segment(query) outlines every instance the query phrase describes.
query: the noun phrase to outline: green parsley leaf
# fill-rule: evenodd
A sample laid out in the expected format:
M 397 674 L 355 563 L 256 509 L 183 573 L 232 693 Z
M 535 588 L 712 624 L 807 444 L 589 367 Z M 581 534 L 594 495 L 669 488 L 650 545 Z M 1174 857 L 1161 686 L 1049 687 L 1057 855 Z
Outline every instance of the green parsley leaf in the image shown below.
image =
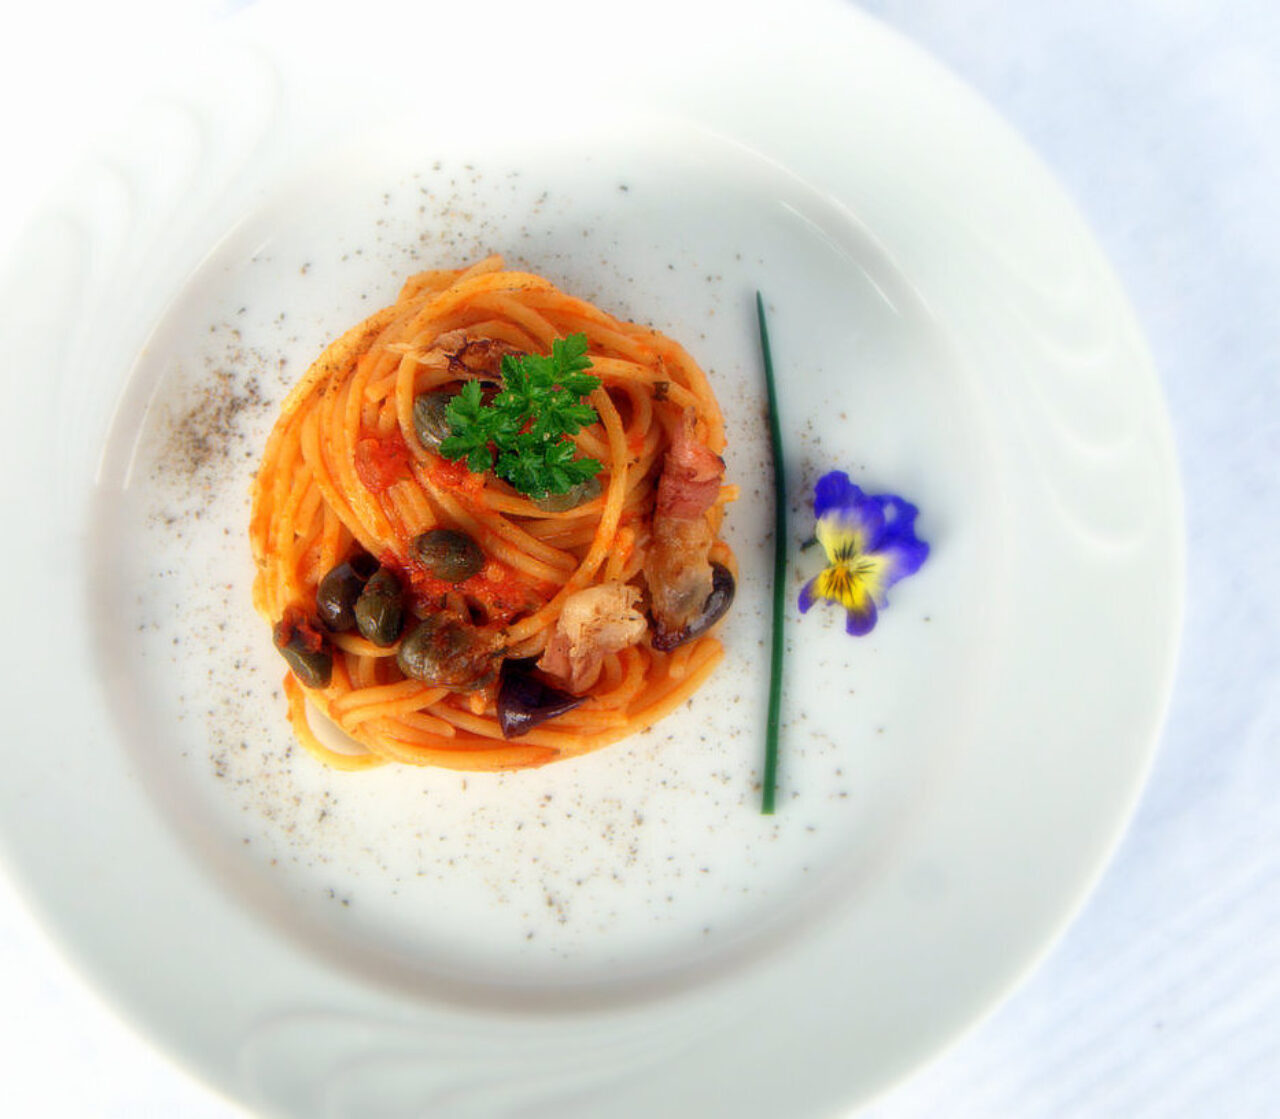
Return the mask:
M 600 417 L 584 398 L 602 383 L 598 377 L 584 372 L 591 367 L 586 334 L 578 333 L 553 340 L 551 355 L 504 355 L 501 365 L 503 387 L 486 406 L 483 401 L 480 381 L 467 381 L 444 410 L 450 433 L 440 445 L 440 454 L 454 462 L 465 458 L 469 470 L 477 474 L 490 470 L 524 494 L 540 499 L 550 493 L 562 493 L 596 475 L 603 467 L 596 459 L 578 458 L 570 437 Z

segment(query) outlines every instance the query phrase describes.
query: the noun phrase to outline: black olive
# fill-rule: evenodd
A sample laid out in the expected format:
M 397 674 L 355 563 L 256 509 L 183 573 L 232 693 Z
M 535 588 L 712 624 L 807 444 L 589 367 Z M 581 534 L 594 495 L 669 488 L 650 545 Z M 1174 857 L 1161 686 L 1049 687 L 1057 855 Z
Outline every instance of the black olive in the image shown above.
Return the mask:
M 506 661 L 502 668 L 497 703 L 497 711 L 500 727 L 505 738 L 519 737 L 540 724 L 576 708 L 584 699 L 551 686 L 532 675 L 531 670 L 536 662 L 532 659 Z
M 426 449 L 435 450 L 451 432 L 445 411 L 455 394 L 451 391 L 438 389 L 421 394 L 415 398 L 413 406 L 413 421 L 415 431 L 420 442 Z
M 404 675 L 432 685 L 460 690 L 472 690 L 482 687 L 492 679 L 494 671 L 492 647 L 480 639 L 475 628 L 449 614 L 436 614 L 427 617 L 406 635 L 397 652 L 397 662 Z
M 369 579 L 354 606 L 355 619 L 360 634 L 375 645 L 386 647 L 393 645 L 399 637 L 403 627 L 404 613 L 404 596 L 398 579 L 394 573 L 385 567 L 380 567 L 376 573 Z
M 700 636 L 712 627 L 727 611 L 732 603 L 735 593 L 735 581 L 729 570 L 719 563 L 712 562 L 712 589 L 704 603 L 700 614 L 681 629 L 673 631 L 665 630 L 655 622 L 651 629 L 651 644 L 654 649 L 665 652 Z
M 276 646 L 299 681 L 308 688 L 319 689 L 327 687 L 331 678 L 333 662 L 332 654 L 322 643 L 319 648 L 310 648 L 308 644 L 314 644 L 314 638 L 309 642 L 302 628 L 282 620 L 275 627 L 273 636 Z
M 436 528 L 420 534 L 412 542 L 412 551 L 429 573 L 437 578 L 456 584 L 464 581 L 482 570 L 486 560 L 484 551 L 472 537 L 463 532 L 450 529 Z
M 345 632 L 356 628 L 355 604 L 366 584 L 377 569 L 377 562 L 366 553 L 360 552 L 332 568 L 320 582 L 317 591 L 317 609 L 321 622 L 332 632 Z
M 545 497 L 534 499 L 534 504 L 541 510 L 554 513 L 565 512 L 596 498 L 602 493 L 603 488 L 598 476 L 573 485 L 563 494 L 548 493 Z

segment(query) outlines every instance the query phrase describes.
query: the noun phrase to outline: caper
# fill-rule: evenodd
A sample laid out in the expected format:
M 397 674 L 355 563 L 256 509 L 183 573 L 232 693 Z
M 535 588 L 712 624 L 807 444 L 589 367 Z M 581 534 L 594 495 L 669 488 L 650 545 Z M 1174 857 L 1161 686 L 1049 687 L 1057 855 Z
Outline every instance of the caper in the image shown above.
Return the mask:
M 273 637 L 277 648 L 301 684 L 308 688 L 319 689 L 327 687 L 331 678 L 333 660 L 332 655 L 315 632 L 287 620 L 283 620 L 275 626 Z
M 482 570 L 486 560 L 484 551 L 472 537 L 458 530 L 437 528 L 425 532 L 414 538 L 411 545 L 413 552 L 429 573 L 437 578 L 456 584 L 464 581 Z
M 404 596 L 398 579 L 394 573 L 382 566 L 367 582 L 354 607 L 354 616 L 360 634 L 375 645 L 386 647 L 393 645 L 400 636 L 404 619 Z
M 495 672 L 492 646 L 481 639 L 475 628 L 449 614 L 436 614 L 426 618 L 407 634 L 397 652 L 397 663 L 405 675 L 432 685 L 460 690 L 472 690 L 483 686 L 494 678 Z
M 377 569 L 377 562 L 365 552 L 358 552 L 329 571 L 320 582 L 317 591 L 317 611 L 321 621 L 332 632 L 347 632 L 357 627 L 354 608 L 356 602 L 368 581 Z
M 421 444 L 428 449 L 436 449 L 451 432 L 445 411 L 455 394 L 451 391 L 438 389 L 421 394 L 415 398 L 413 406 L 413 420 L 415 431 Z
M 541 498 L 535 499 L 534 503 L 541 510 L 554 513 L 565 512 L 594 499 L 602 493 L 603 487 L 597 476 L 572 485 L 566 492 L 560 494 L 550 493 Z

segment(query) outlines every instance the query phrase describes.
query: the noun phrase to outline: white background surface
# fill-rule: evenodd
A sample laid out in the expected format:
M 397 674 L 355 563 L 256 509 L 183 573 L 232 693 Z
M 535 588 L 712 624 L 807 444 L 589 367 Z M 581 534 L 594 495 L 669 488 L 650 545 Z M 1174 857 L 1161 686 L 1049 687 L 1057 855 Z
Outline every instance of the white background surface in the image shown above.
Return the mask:
M 1187 505 L 1190 589 L 1178 682 L 1156 767 L 1132 829 L 1086 910 L 1033 978 L 994 1015 L 915 1078 L 868 1109 L 876 1119 L 924 1116 L 1263 1116 L 1280 1109 L 1280 678 L 1280 470 L 1280 216 L 1280 8 L 1255 0 L 1222 11 L 1208 0 L 1084 0 L 1072 5 L 991 0 L 868 0 L 863 6 L 920 43 L 974 85 L 1038 151 L 1079 204 L 1131 295 L 1164 382 L 1178 442 Z M 226 1117 L 234 1111 L 127 1032 L 50 948 L 7 886 L 0 882 L 1 1115 Z M 0 73 L 0 238 L 8 239 L 16 220 L 138 93 L 134 62 L 180 56 L 183 37 L 234 11 L 235 5 L 128 2 L 111 5 L 51 4 L 29 12 Z

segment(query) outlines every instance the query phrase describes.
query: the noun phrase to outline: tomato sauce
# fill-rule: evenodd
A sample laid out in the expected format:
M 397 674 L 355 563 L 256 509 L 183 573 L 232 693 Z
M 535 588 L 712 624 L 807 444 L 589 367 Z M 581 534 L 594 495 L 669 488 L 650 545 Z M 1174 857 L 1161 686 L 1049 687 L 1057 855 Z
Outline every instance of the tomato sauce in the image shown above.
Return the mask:
M 393 485 L 411 477 L 411 453 L 401 434 L 397 431 L 386 437 L 365 437 L 357 442 L 354 456 L 356 473 L 362 483 L 371 493 L 380 494 Z
M 324 647 L 324 638 L 317 626 L 302 609 L 294 605 L 289 605 L 285 610 L 280 621 L 276 627 L 274 637 L 276 646 L 283 648 L 296 640 L 298 645 L 308 652 L 318 652 Z
M 459 592 L 469 601 L 482 608 L 490 621 L 505 625 L 518 615 L 534 611 L 551 598 L 554 588 L 527 580 L 505 564 L 490 557 L 480 572 L 457 584 L 433 576 L 415 562 L 410 562 L 405 573 L 413 593 L 416 605 L 428 612 L 437 607 L 449 592 Z
M 503 625 L 544 605 L 554 595 L 555 587 L 523 576 L 501 561 L 488 557 L 481 571 L 456 585 L 431 574 L 411 556 L 411 538 L 400 541 L 404 560 L 389 552 L 379 557 L 382 565 L 396 572 L 409 591 L 416 611 L 423 615 L 438 610 L 448 593 L 457 592 L 484 612 L 489 623 Z M 413 477 L 413 455 L 398 430 L 387 437 L 365 436 L 356 443 L 355 466 L 358 477 L 371 493 L 380 494 L 394 484 Z M 454 462 L 430 452 L 418 463 L 433 485 L 472 505 L 482 496 L 485 476 L 470 472 L 464 460 Z
M 433 483 L 442 488 L 446 488 L 457 493 L 464 498 L 473 498 L 479 495 L 484 487 L 484 475 L 472 473 L 468 468 L 465 460 L 450 461 L 437 454 L 427 454 L 425 461 L 426 472 Z

